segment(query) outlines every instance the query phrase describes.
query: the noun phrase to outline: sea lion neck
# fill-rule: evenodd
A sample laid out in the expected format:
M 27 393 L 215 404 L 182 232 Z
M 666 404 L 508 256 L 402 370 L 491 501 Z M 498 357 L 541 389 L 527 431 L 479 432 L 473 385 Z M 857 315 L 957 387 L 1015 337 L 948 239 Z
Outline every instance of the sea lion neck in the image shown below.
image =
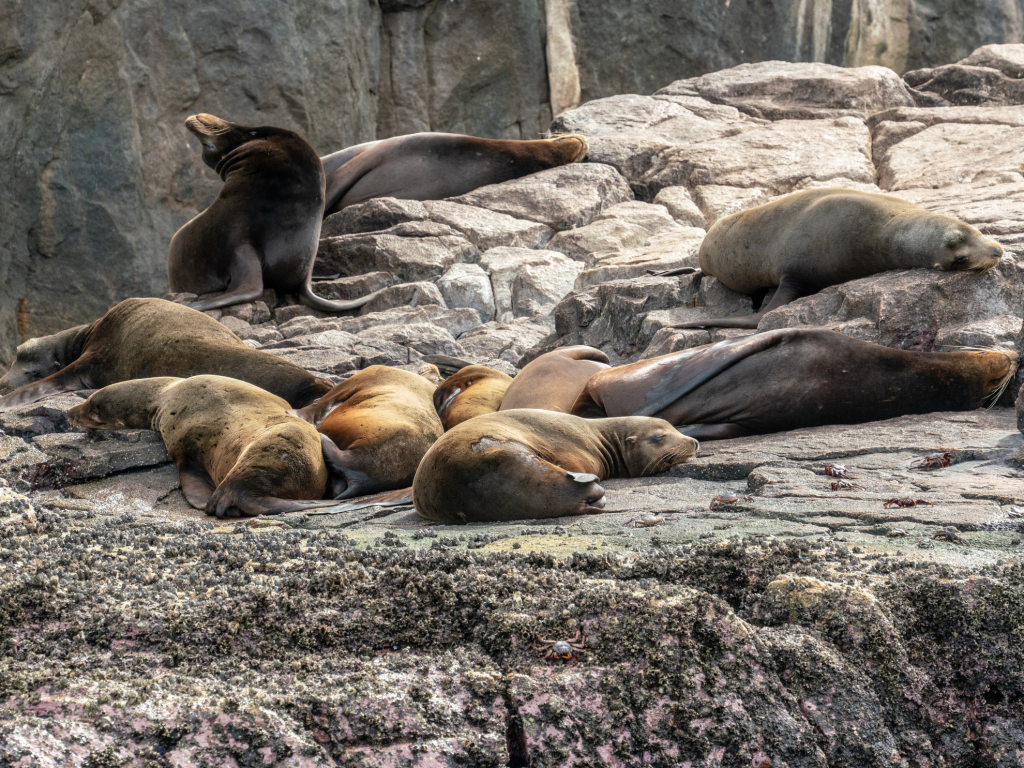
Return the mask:
M 600 477 L 628 477 L 632 476 L 625 458 L 629 447 L 626 442 L 629 433 L 621 425 L 621 419 L 606 418 L 590 420 L 586 422 L 592 426 L 597 450 L 595 453 L 604 470 Z

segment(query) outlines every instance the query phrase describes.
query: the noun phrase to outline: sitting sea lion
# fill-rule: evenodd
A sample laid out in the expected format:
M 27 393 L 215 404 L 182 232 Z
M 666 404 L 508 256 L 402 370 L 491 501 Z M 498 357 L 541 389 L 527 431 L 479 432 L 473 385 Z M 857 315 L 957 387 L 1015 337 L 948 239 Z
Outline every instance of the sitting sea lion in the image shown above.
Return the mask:
M 311 405 L 294 413 L 314 426 L 330 440 L 324 441 L 324 455 L 331 473 L 334 498 L 341 499 L 409 487 L 421 458 L 444 431 L 434 409 L 432 397 L 436 387 L 425 376 L 376 364 L 358 372 L 337 386 Z
M 535 140 L 512 140 L 488 139 L 463 135 L 425 132 L 400 136 L 358 145 L 320 158 L 327 176 L 325 216 L 373 198 L 388 197 L 411 200 L 438 200 L 468 193 L 482 186 L 498 183 L 581 160 L 588 150 L 587 140 L 582 135 L 570 134 Z
M 541 355 L 529 363 L 516 375 L 501 402 L 500 411 L 524 408 L 533 408 L 568 413 L 591 376 L 610 367 L 608 355 L 595 348 L 582 345 L 576 345 L 559 348 Z
M 485 522 L 581 515 L 604 511 L 604 491 L 597 481 L 612 477 L 637 477 L 657 474 L 694 456 L 698 442 L 682 435 L 664 420 L 639 417 L 613 418 L 590 421 L 566 414 L 529 408 L 479 416 L 446 432 L 424 456 L 413 482 L 413 503 L 423 518 L 445 523 Z
M 729 438 L 831 424 L 853 424 L 928 412 L 973 410 L 997 399 L 1016 370 L 1017 353 L 1007 351 L 919 352 L 893 349 L 822 329 L 780 329 L 681 351 L 614 368 L 593 375 L 571 410 L 575 414 L 588 417 L 639 415 L 660 417 L 679 427 L 683 433 L 702 440 Z
M 467 420 L 483 414 L 497 412 L 500 407 L 506 391 L 514 380 L 509 376 L 499 371 L 483 366 L 472 365 L 463 368 L 443 381 L 434 393 L 433 400 L 438 415 L 446 431 Z
M 803 191 L 719 219 L 709 230 L 700 247 L 699 261 L 702 272 L 715 277 L 732 290 L 747 294 L 777 286 L 774 296 L 758 313 L 748 316 L 691 321 L 671 326 L 678 328 L 711 327 L 756 328 L 765 313 L 830 286 L 886 271 L 922 268 L 983 271 L 998 263 L 1004 251 L 998 243 L 962 221 L 935 213 L 896 197 L 845 189 L 826 188 Z
M 0 382 L 0 391 L 10 393 L 0 398 L 0 412 L 64 392 L 99 388 L 130 379 L 164 376 L 187 377 L 203 374 L 222 375 L 248 382 L 287 400 L 294 407 L 303 407 L 330 390 L 332 383 L 276 356 L 248 347 L 228 328 L 203 313 L 175 303 L 153 298 L 122 300 L 97 321 L 50 336 L 30 340 L 18 347 L 16 361 Z
M 249 383 L 224 377 L 203 375 L 186 379 L 165 377 L 126 381 L 103 388 L 69 411 L 68 418 L 74 425 L 88 429 L 152 429 L 158 431 L 179 472 L 183 494 L 191 505 L 218 517 L 239 514 L 248 516 L 275 514 L 334 506 L 334 501 L 315 501 L 323 498 L 328 478 L 321 445 L 321 436 L 311 425 L 289 414 L 289 403 Z
M 311 279 L 324 209 L 325 178 L 323 168 L 314 150 L 298 134 L 281 128 L 240 126 L 208 114 L 196 114 L 186 119 L 186 127 L 201 140 L 203 161 L 220 175 L 225 184 L 213 204 L 178 230 L 171 240 L 168 256 L 168 275 L 172 291 L 200 294 L 223 292 L 216 297 L 195 302 L 190 306 L 202 311 L 258 299 L 265 288 L 297 294 L 317 310 L 336 311 L 355 309 L 368 303 L 379 291 L 352 301 L 329 301 L 312 293 Z

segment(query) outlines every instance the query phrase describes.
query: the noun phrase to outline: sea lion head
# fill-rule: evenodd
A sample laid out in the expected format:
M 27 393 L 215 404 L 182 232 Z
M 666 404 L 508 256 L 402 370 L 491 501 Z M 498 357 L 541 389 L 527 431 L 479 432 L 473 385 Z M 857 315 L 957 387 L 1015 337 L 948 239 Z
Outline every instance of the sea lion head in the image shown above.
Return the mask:
M 1009 350 L 999 348 L 971 350 L 966 352 L 969 357 L 969 362 L 976 372 L 972 380 L 977 381 L 982 401 L 989 407 L 995 404 L 1011 381 L 1017 369 L 1019 357 L 1017 353 Z
M 580 134 L 566 134 L 552 136 L 551 140 L 554 144 L 559 158 L 563 160 L 564 164 L 570 164 L 578 162 L 582 160 L 588 152 L 589 148 L 588 142 L 584 136 Z
M 617 426 L 624 431 L 622 452 L 624 461 L 631 477 L 649 476 L 664 472 L 672 466 L 683 463 L 696 454 L 699 448 L 697 441 L 680 433 L 672 424 L 662 419 L 647 417 L 622 417 L 613 421 L 620 422 Z
M 93 393 L 86 401 L 71 408 L 68 412 L 68 419 L 74 425 L 88 430 L 105 429 L 154 429 L 153 422 L 156 412 L 156 397 L 169 385 L 184 380 L 176 377 L 161 377 L 134 380 L 112 384 Z
M 435 409 L 446 430 L 450 429 L 460 423 L 476 416 L 496 412 L 500 406 L 505 392 L 513 379 L 502 372 L 483 366 L 467 366 L 443 381 L 433 395 Z
M 6 394 L 18 388 L 50 376 L 67 365 L 69 361 L 61 359 L 59 355 L 59 346 L 53 343 L 55 337 L 42 337 L 29 340 L 17 347 L 15 361 L 9 370 L 0 380 L 0 394 Z
M 946 271 L 983 271 L 997 264 L 1003 256 L 1003 248 L 999 243 L 983 234 L 973 227 L 955 218 L 929 213 L 916 213 L 907 223 L 900 236 L 907 248 L 917 253 L 920 266 Z
M 268 126 L 258 127 L 242 126 L 206 113 L 199 113 L 186 118 L 186 128 L 201 141 L 203 162 L 215 170 L 227 154 L 243 144 L 262 138 L 266 138 L 286 133 L 285 130 Z

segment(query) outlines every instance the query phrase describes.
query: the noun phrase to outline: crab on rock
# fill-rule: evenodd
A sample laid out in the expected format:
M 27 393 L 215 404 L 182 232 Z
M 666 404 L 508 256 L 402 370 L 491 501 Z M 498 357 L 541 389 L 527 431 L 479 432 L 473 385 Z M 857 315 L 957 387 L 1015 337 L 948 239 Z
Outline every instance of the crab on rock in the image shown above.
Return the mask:
M 540 645 L 530 646 L 536 651 L 543 654 L 544 660 L 579 661 L 578 654 L 587 650 L 584 645 L 585 636 L 578 632 L 572 640 L 550 640 L 538 635 L 537 640 Z

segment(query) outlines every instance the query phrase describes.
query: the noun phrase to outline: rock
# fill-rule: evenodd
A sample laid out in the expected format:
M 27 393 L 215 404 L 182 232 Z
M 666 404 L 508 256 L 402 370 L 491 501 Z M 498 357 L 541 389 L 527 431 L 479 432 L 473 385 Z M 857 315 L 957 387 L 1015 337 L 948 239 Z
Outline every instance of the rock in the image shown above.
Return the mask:
M 1014 179 L 1015 174 L 1006 174 L 1007 183 L 998 183 L 998 178 L 984 177 L 971 184 L 955 184 L 938 188 L 915 188 L 898 190 L 894 194 L 934 212 L 957 217 L 1008 246 L 1019 242 L 1024 234 L 1024 178 Z
M 480 266 L 490 277 L 495 303 L 495 316 L 498 322 L 507 323 L 514 317 L 531 316 L 539 312 L 545 313 L 570 291 L 582 265 L 557 252 L 500 247 L 485 252 L 480 259 Z
M 548 249 L 560 252 L 577 261 L 585 261 L 590 254 L 621 251 L 630 247 L 642 245 L 652 236 L 660 233 L 680 229 L 663 206 L 634 201 L 616 204 L 601 212 L 588 225 L 558 233 L 548 244 Z
M 375 291 L 389 287 L 395 284 L 395 278 L 390 272 L 378 271 L 330 280 L 316 280 L 313 284 L 313 290 L 315 294 L 327 299 L 347 301 L 363 297 Z
M 231 316 L 223 316 L 219 321 L 240 339 L 245 340 L 255 338 L 255 334 L 251 325 L 247 322 L 237 317 Z
M 889 149 L 904 140 L 918 133 L 927 127 L 925 123 L 917 121 L 898 122 L 894 121 L 881 121 L 874 127 L 872 135 L 872 160 L 876 166 L 881 165 Z
M 968 124 L 995 124 L 1019 127 L 1024 126 L 1024 108 L 1016 106 L 976 108 L 951 106 L 940 109 L 928 108 L 895 108 L 881 111 L 870 116 L 867 123 L 873 129 L 883 122 L 919 122 L 928 127 L 945 123 Z
M 0 413 L 0 429 L 8 435 L 29 439 L 38 435 L 59 432 L 67 432 L 77 430 L 68 422 L 67 413 L 70 409 L 84 400 L 81 394 L 73 392 L 61 394 L 5 412 Z
M 414 282 L 439 278 L 453 263 L 474 262 L 480 257 L 478 249 L 453 229 L 428 222 L 414 222 L 399 225 L 380 233 L 348 235 L 327 238 L 320 241 L 315 269 L 318 275 L 340 273 L 345 276 L 378 271 L 390 272 L 400 282 Z
M 579 290 L 604 282 L 645 276 L 650 272 L 669 270 L 684 267 L 699 268 L 698 251 L 707 232 L 695 227 L 681 227 L 652 236 L 640 246 L 617 252 L 594 253 L 587 257 L 585 264 L 587 268 L 576 277 L 575 289 Z
M 1021 145 L 1024 140 L 1024 128 L 992 124 L 987 125 L 946 123 L 929 127 L 895 144 L 885 155 L 878 169 L 880 187 L 887 190 L 949 186 L 955 184 L 969 183 L 981 174 L 1021 171 Z
M 697 185 L 694 190 L 694 198 L 697 206 L 705 218 L 709 227 L 722 217 L 763 204 L 771 200 L 775 195 L 769 190 L 758 187 L 748 188 L 723 185 Z
M 764 61 L 759 63 L 745 64 L 674 83 L 659 91 L 654 95 L 697 95 L 711 102 L 732 106 L 749 115 L 775 120 L 825 118 L 853 115 L 862 118 L 873 112 L 892 107 L 914 106 L 915 102 L 906 84 L 889 68 L 876 66 L 846 68 L 820 63 L 792 63 L 777 61 Z
M 1024 78 L 1024 45 L 1018 44 L 994 44 L 983 46 L 977 49 L 969 56 L 958 63 L 962 65 L 984 67 L 998 70 L 1008 77 L 1016 79 Z
M 279 327 L 283 340 L 267 345 L 268 350 L 292 347 L 311 343 L 307 337 L 329 331 L 340 331 L 346 334 L 359 334 L 365 330 L 379 326 L 434 324 L 448 329 L 453 336 L 464 332 L 480 323 L 479 315 L 473 309 L 463 308 L 450 310 L 434 303 L 415 307 L 401 306 L 353 317 L 333 317 L 324 319 L 303 317 L 294 319 Z
M 680 225 L 707 229 L 708 223 L 705 216 L 694 202 L 686 188 L 682 186 L 676 187 L 666 187 L 660 190 L 654 199 L 654 203 L 665 206 L 670 216 Z
M 262 300 L 229 306 L 222 309 L 224 317 L 231 317 L 239 319 L 250 325 L 258 325 L 270 321 L 271 317 L 270 307 L 276 304 L 276 293 L 272 288 L 264 292 L 273 296 L 269 302 Z
M 373 199 L 350 206 L 325 218 L 321 226 L 320 240 L 347 235 L 383 231 L 406 222 L 427 220 L 429 215 L 423 203 L 419 201 L 384 197 Z
M 159 434 L 149 430 L 104 430 L 92 435 L 77 432 L 46 434 L 33 437 L 32 446 L 45 455 L 45 459 L 32 466 L 24 466 L 19 478 L 33 489 L 57 488 L 91 478 L 103 477 L 122 471 L 161 464 L 171 461 Z
M 670 147 L 658 156 L 643 181 L 652 195 L 666 187 L 683 185 L 692 188 L 708 184 L 748 188 L 765 188 L 777 194 L 790 191 L 795 185 L 807 179 L 826 181 L 840 177 L 863 183 L 874 183 L 875 173 L 870 158 L 870 135 L 864 123 L 855 117 L 842 117 L 832 120 L 783 120 L 744 131 L 740 133 L 695 144 Z
M 465 352 L 465 357 L 471 361 L 500 360 L 514 366 L 530 348 L 535 346 L 551 333 L 551 327 L 528 318 L 520 318 L 508 323 L 488 322 L 470 331 L 459 338 L 459 343 Z M 512 376 L 513 371 L 503 370 Z
M 430 282 L 413 282 L 399 284 L 386 288 L 377 296 L 358 311 L 361 316 L 397 307 L 413 307 L 430 304 L 446 308 L 445 302 L 437 286 Z
M 12 490 L 8 487 L 0 487 L 0 519 L 15 515 L 25 514 L 32 511 L 32 505 L 30 500 L 25 496 Z
M 409 350 L 409 359 L 405 362 L 412 362 L 425 355 L 441 354 L 456 357 L 464 357 L 465 350 L 457 343 L 451 333 L 438 326 L 428 323 L 420 324 L 384 325 L 372 327 L 357 334 L 359 340 L 364 344 L 397 344 Z
M 634 198 L 624 178 L 613 167 L 592 163 L 578 163 L 549 169 L 518 179 L 484 187 L 465 195 L 453 198 L 451 202 L 480 207 L 519 218 L 542 223 L 557 231 L 574 228 L 589 223 L 596 214 L 613 205 Z
M 759 326 L 760 331 L 786 327 L 818 326 L 832 329 L 869 341 L 897 348 L 934 351 L 940 348 L 939 335 L 962 332 L 963 327 L 982 321 L 990 321 L 1007 315 L 1017 317 L 1024 302 L 1024 269 L 1011 256 L 982 274 L 925 270 L 893 271 L 834 286 L 765 314 Z
M 995 45 L 982 47 L 966 58 L 956 63 L 932 68 L 909 71 L 904 76 L 907 83 L 919 91 L 934 94 L 950 104 L 977 106 L 1016 104 L 1024 104 L 1024 81 L 1020 74 L 1020 62 L 1024 45 Z
M 942 351 L 951 351 L 964 347 L 999 347 L 1021 352 L 1016 342 L 1022 326 L 1022 318 L 1015 315 L 1000 315 L 956 326 L 943 327 L 936 337 L 936 342 Z
M 262 326 L 252 328 L 252 336 L 251 340 L 260 346 L 281 340 L 283 337 L 279 331 L 277 325 L 273 323 L 269 323 Z
M 454 308 L 467 307 L 476 310 L 483 321 L 488 322 L 495 317 L 495 300 L 489 276 L 478 264 L 455 264 L 438 280 L 437 285 L 447 305 Z

